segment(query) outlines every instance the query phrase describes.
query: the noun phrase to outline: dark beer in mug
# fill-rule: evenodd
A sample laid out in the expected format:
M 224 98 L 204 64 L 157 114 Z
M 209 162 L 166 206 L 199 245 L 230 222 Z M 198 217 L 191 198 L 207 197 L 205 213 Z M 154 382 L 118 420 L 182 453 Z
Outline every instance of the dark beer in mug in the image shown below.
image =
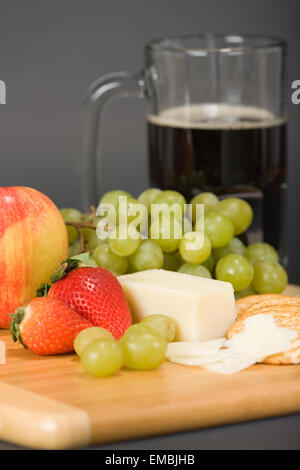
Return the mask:
M 260 108 L 243 106 L 234 106 L 223 104 L 204 104 L 185 107 L 174 107 L 155 115 L 148 115 L 149 158 L 151 186 L 178 190 L 189 200 L 196 194 L 202 191 L 211 191 L 223 198 L 233 196 L 245 198 L 254 209 L 255 218 L 247 235 L 248 242 L 267 241 L 280 250 L 283 237 L 285 207 L 286 203 L 286 120 L 276 118 L 268 111 Z

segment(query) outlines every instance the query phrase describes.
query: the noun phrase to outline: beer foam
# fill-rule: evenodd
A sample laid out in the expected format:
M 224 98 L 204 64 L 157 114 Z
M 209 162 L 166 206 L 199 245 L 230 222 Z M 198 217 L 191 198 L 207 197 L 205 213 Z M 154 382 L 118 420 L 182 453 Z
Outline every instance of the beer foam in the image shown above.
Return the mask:
M 232 105 L 220 103 L 208 103 L 206 104 L 191 104 L 184 106 L 172 107 L 161 112 L 157 115 L 149 114 L 147 119 L 150 123 L 162 126 L 181 128 L 204 129 L 214 129 L 235 130 L 271 127 L 283 124 L 286 119 L 277 117 L 266 109 L 257 107 L 249 106 Z

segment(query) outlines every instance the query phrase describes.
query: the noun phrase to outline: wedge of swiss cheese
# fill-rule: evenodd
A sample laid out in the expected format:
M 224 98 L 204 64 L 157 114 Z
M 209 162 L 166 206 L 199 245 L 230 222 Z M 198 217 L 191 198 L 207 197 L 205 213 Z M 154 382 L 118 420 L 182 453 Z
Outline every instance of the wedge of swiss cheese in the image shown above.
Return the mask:
M 124 292 L 135 323 L 141 321 L 144 317 L 154 314 L 163 314 L 173 319 L 176 324 L 176 341 L 205 341 L 223 337 L 236 318 L 234 293 L 230 283 L 159 269 L 155 269 L 119 276 L 118 279 Z

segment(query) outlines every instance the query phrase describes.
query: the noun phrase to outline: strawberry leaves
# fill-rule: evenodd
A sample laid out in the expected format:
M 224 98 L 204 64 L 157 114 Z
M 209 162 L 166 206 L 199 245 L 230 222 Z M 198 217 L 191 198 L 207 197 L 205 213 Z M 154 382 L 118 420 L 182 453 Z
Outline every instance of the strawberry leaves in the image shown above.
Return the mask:
M 43 283 L 42 282 L 36 291 L 36 296 L 39 297 L 46 297 L 51 287 L 49 284 Z
M 97 266 L 96 262 L 90 256 L 89 252 L 85 252 L 78 255 L 76 255 L 62 262 L 61 266 L 55 271 L 51 277 L 51 282 L 54 283 L 64 278 L 71 271 L 80 267 L 91 267 L 96 268 Z
M 25 311 L 25 307 L 19 307 L 14 314 L 9 314 L 12 319 L 10 323 L 10 327 L 9 327 L 12 338 L 14 342 L 15 342 L 19 341 L 26 349 L 26 345 L 23 343 L 20 330 L 20 325 L 24 317 Z

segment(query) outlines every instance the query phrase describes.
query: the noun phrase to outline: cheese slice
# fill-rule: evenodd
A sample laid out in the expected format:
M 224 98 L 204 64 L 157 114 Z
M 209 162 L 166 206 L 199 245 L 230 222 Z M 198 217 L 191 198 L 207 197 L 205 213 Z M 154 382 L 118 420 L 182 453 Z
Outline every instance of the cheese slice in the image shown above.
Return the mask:
M 236 353 L 232 353 L 227 357 L 220 361 L 211 364 L 207 364 L 204 366 L 207 370 L 228 375 L 233 374 L 245 369 L 258 362 L 258 357 L 255 355 L 248 355 Z
M 118 279 L 124 291 L 134 322 L 138 322 L 148 315 L 157 314 L 163 314 L 173 319 L 177 325 L 175 341 L 204 341 L 222 338 L 233 323 L 236 317 L 233 287 L 230 283 L 164 270 L 148 270 L 131 274 L 119 276 Z
M 204 366 L 218 362 L 222 361 L 228 358 L 234 354 L 228 349 L 223 349 L 214 353 L 206 354 L 195 356 L 185 357 L 187 356 L 172 356 L 167 359 L 172 362 L 184 365 L 195 366 Z
M 226 347 L 235 352 L 247 355 L 253 355 L 257 356 L 259 362 L 263 361 L 266 357 L 289 350 L 292 346 L 292 341 L 298 337 L 297 331 L 277 326 L 272 315 L 259 314 L 245 319 L 244 326 L 241 332 L 232 337 L 230 340 L 226 341 Z
M 172 357 L 191 357 L 215 355 L 225 343 L 225 338 L 224 338 L 202 342 L 173 342 L 168 344 L 166 356 L 167 358 Z

